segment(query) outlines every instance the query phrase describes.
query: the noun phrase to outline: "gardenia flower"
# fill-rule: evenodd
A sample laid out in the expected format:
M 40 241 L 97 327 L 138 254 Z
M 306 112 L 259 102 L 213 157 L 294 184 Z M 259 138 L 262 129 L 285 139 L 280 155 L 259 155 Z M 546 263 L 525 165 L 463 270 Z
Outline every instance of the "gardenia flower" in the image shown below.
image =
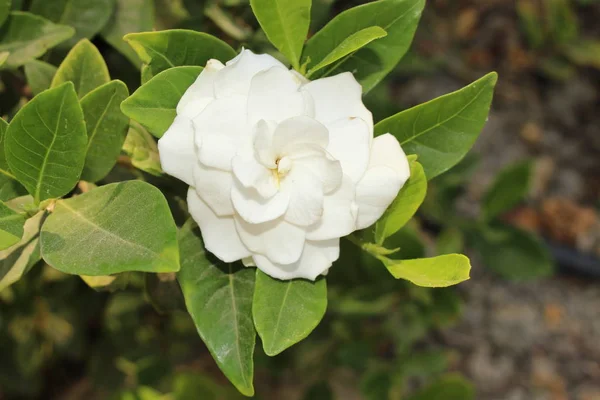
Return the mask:
M 369 226 L 379 219 L 409 177 L 408 161 L 397 140 L 390 133 L 373 138 L 373 118 L 361 101 L 362 88 L 350 72 L 310 82 L 269 55 L 258 55 L 244 49 L 239 55 L 225 64 L 212 59 L 179 101 L 174 122 L 158 143 L 163 171 L 189 184 L 188 210 L 200 228 L 206 249 L 225 262 L 243 261 L 246 266 L 256 266 L 271 277 L 282 279 L 304 278 L 312 280 L 325 273 L 339 256 L 339 238 Z

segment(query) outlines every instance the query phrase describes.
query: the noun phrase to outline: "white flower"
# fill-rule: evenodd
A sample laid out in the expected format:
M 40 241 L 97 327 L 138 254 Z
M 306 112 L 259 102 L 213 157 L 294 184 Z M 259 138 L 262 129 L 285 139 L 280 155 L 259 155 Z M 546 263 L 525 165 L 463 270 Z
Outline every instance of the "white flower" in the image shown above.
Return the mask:
M 313 280 L 326 272 L 339 255 L 339 239 L 353 231 L 370 226 L 380 218 L 409 176 L 408 161 L 397 140 L 390 133 L 373 138 L 373 116 L 361 102 L 362 89 L 350 72 L 310 82 L 269 55 L 258 55 L 244 49 L 238 56 L 225 64 L 211 59 L 195 82 L 184 94 L 177 107 L 177 116 L 169 129 L 159 141 L 160 158 L 164 171 L 190 185 L 188 196 L 189 211 L 200 227 L 206 248 L 224 262 L 243 261 L 245 265 L 255 265 L 268 275 L 280 279 L 304 278 Z

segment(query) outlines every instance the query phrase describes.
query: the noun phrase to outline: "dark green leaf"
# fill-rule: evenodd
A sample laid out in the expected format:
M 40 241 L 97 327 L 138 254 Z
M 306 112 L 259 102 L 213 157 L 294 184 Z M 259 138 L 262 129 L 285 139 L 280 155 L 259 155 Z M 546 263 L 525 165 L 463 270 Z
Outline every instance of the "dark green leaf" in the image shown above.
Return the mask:
M 156 141 L 142 126 L 131 119 L 129 130 L 122 150 L 131 158 L 131 162 L 134 167 L 153 175 L 160 176 L 162 172 L 158 150 Z
M 475 397 L 473 386 L 466 379 L 459 375 L 447 375 L 436 382 L 421 390 L 417 393 L 407 398 L 407 400 L 473 400 Z
M 94 89 L 108 82 L 110 78 L 107 66 L 102 56 L 96 47 L 88 39 L 83 39 L 74 47 L 73 47 L 59 67 L 54 76 L 51 86 L 56 87 L 66 82 L 71 81 L 75 85 L 75 89 L 79 98 L 81 98 Z
M 200 335 L 219 367 L 240 392 L 247 396 L 254 395 L 253 378 L 253 356 L 256 334 L 252 318 L 252 297 L 254 290 L 255 270 L 236 265 L 226 264 L 214 259 L 207 253 L 197 231 L 188 223 L 180 230 L 179 241 L 181 256 L 181 269 L 177 276 L 182 289 L 188 311 L 192 317 Z
M 41 17 L 29 13 L 17 11 L 13 11 L 9 15 L 8 19 L 0 30 L 0 52 L 8 52 L 10 53 L 2 68 L 16 68 L 44 54 L 49 48 L 53 47 L 74 35 L 74 29 L 68 26 L 64 25 L 55 24 Z
M 482 204 L 482 210 L 483 218 L 488 221 L 511 209 L 520 202 L 524 200 L 528 194 L 530 189 L 530 183 L 532 172 L 532 163 L 529 161 L 523 161 L 509 166 L 499 173 L 483 197 Z
M 390 132 L 397 138 L 407 154 L 417 154 L 419 161 L 423 166 L 427 178 L 431 179 L 449 169 L 460 161 L 471 148 L 482 129 L 487 119 L 497 78 L 497 73 L 490 73 L 477 81 L 460 90 L 399 113 L 380 122 L 375 127 L 376 136 Z
M 81 99 L 81 104 L 86 124 L 88 137 L 87 152 L 81 179 L 91 182 L 97 182 L 108 174 L 116 162 L 126 137 L 129 125 L 129 119 L 121 112 L 120 105 L 127 97 L 129 93 L 127 87 L 123 82 L 115 80 L 97 88 Z
M 228 44 L 213 36 L 204 33 L 187 30 L 177 29 L 157 32 L 134 33 L 126 35 L 125 39 L 136 52 L 142 61 L 148 65 L 148 74 L 154 76 L 163 71 L 176 66 L 204 66 L 209 59 L 216 59 L 225 62 L 235 57 L 236 53 Z
M 320 322 L 324 315 L 327 307 L 327 288 L 325 279 L 319 279 L 314 282 L 301 279 L 282 281 L 272 278 L 257 269 L 256 282 L 252 306 L 254 323 L 257 331 L 262 340 L 265 353 L 270 356 L 275 356 L 308 336 Z
M 75 35 L 71 38 L 58 47 L 67 49 L 73 46 L 78 41 L 83 38 L 91 38 L 99 32 L 107 22 L 114 8 L 114 0 L 33 0 L 30 9 L 32 13 L 42 16 L 53 22 L 72 26 L 75 30 Z
M 161 192 L 150 184 L 139 181 L 128 181 L 99 187 L 81 195 L 57 202 L 54 211 L 43 225 L 41 235 L 41 247 L 44 260 L 53 267 L 63 272 L 71 274 L 97 276 L 129 271 L 160 272 L 173 272 L 179 270 L 179 258 L 176 227 L 167 203 Z
M 160 138 L 172 124 L 176 114 L 176 107 L 184 93 L 188 88 L 196 79 L 202 70 L 202 67 L 194 66 L 183 66 L 169 69 L 160 73 L 138 89 L 126 100 L 122 103 L 121 108 L 124 114 L 143 125 L 155 136 Z
M 310 59 L 309 69 L 322 60 L 350 36 L 368 27 L 379 26 L 387 32 L 387 36 L 372 42 L 338 64 L 335 69 L 326 70 L 331 75 L 346 71 L 351 71 L 362 85 L 364 94 L 368 92 L 392 70 L 408 50 L 425 4 L 425 0 L 381 0 L 361 5 L 350 9 L 338 15 L 308 41 L 303 54 L 304 63 Z
M 254 13 L 262 28 L 271 42 L 290 62 L 294 69 L 299 70 L 300 68 L 299 63 L 302 52 L 303 45 L 307 36 L 310 23 L 310 18 L 311 0 L 250 0 L 250 4 Z
M 0 27 L 5 22 L 8 17 L 9 13 L 11 9 L 11 0 L 0 0 Z
M 378 257 L 384 264 L 396 279 L 404 279 L 410 281 L 416 285 L 426 287 L 445 287 L 457 284 L 469 279 L 469 274 L 471 266 L 469 260 L 466 256 L 458 254 L 451 254 L 428 258 L 407 260 L 394 260 L 380 256 Z
M 6 158 L 11 171 L 32 195 L 36 203 L 46 199 L 61 197 L 70 191 L 78 182 L 84 163 L 87 138 L 83 115 L 73 84 L 69 82 L 40 94 L 22 108 L 13 119 L 6 134 L 5 146 Z
M 23 235 L 23 227 L 26 219 L 24 215 L 14 211 L 3 203 L 0 201 L 0 250 L 6 249 L 14 245 L 20 241 Z
M 27 81 L 32 91 L 33 95 L 36 95 L 49 88 L 50 88 L 52 80 L 57 71 L 57 67 L 45 62 L 37 60 L 33 60 L 25 64 L 24 70 Z

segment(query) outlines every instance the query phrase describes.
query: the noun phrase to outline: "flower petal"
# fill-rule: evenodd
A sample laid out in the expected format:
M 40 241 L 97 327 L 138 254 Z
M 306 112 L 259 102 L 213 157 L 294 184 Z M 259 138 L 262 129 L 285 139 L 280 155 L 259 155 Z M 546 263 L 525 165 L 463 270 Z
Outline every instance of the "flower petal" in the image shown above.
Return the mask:
M 369 168 L 376 166 L 386 166 L 392 168 L 397 172 L 402 183 L 401 186 L 407 181 L 410 175 L 410 167 L 406 156 L 397 139 L 389 133 L 386 133 L 375 138 L 372 143 L 369 166 Z
M 194 144 L 194 131 L 191 120 L 183 116 L 177 116 L 172 124 L 162 137 L 158 140 L 158 149 L 162 168 L 166 173 L 179 179 L 189 185 L 193 185 L 193 169 L 197 161 Z
M 277 180 L 272 171 L 256 161 L 253 157 L 248 158 L 240 155 L 233 157 L 232 163 L 233 171 L 235 177 L 246 189 L 254 188 L 260 196 L 266 199 L 274 196 L 277 192 Z
M 348 175 L 354 183 L 358 182 L 365 172 L 369 163 L 371 137 L 367 123 L 359 118 L 344 118 L 328 125 L 329 133 L 329 143 L 327 150 L 331 155 L 341 163 L 344 174 Z
M 318 221 L 323 213 L 323 185 L 320 179 L 309 171 L 294 167 L 290 172 L 283 180 L 281 184 L 282 189 L 290 193 L 290 200 L 285 216 L 285 220 L 296 225 L 303 226 L 311 225 Z
M 206 66 L 202 71 L 196 80 L 186 91 L 179 102 L 176 109 L 178 115 L 183 115 L 191 119 L 198 115 L 215 97 L 214 90 L 214 81 L 217 74 L 224 66 L 219 60 L 212 59 L 207 62 Z
M 349 177 L 345 175 L 344 176 L 341 186 L 334 192 L 326 196 L 323 201 L 323 214 L 319 222 L 308 230 L 307 235 L 307 239 L 312 240 L 325 240 L 339 238 L 347 235 L 356 230 L 357 208 L 355 201 L 355 185 Z
M 238 213 L 240 217 L 249 223 L 258 224 L 274 220 L 280 217 L 287 211 L 290 200 L 290 193 L 286 191 L 279 191 L 273 196 L 267 199 L 263 198 L 254 188 L 249 189 L 244 187 L 235 179 L 231 192 L 231 199 L 236 212 Z
M 204 166 L 200 163 L 196 163 L 194 170 L 193 168 L 194 181 L 194 185 L 198 194 L 211 208 L 218 216 L 226 216 L 233 215 L 234 211 L 231 199 L 231 194 L 233 182 L 233 177 L 231 173 L 217 169 Z
M 339 238 L 325 241 L 306 241 L 302 254 L 297 262 L 289 264 L 282 264 L 273 262 L 265 256 L 254 254 L 253 258 L 258 268 L 262 271 L 274 278 L 284 280 L 300 278 L 308 279 L 313 281 L 320 275 L 326 273 L 331 266 L 333 262 L 339 258 Z
M 329 133 L 326 127 L 315 119 L 304 116 L 297 116 L 285 120 L 278 125 L 273 135 L 272 146 L 273 150 L 280 155 L 287 154 L 292 155 L 296 146 L 306 144 L 316 145 L 325 149 L 329 142 Z
M 190 187 L 188 191 L 188 209 L 194 220 L 198 223 L 206 249 L 212 253 L 221 260 L 225 262 L 233 262 L 243 258 L 251 256 L 250 251 L 243 244 L 237 232 L 233 217 L 218 217 L 197 194 L 194 188 Z
M 281 219 L 279 219 L 260 224 L 252 224 L 245 221 L 237 216 L 234 217 L 236 226 L 243 243 L 253 252 L 253 257 L 257 253 L 277 263 L 288 264 L 295 262 L 299 259 L 304 247 L 305 237 L 305 230 Z
M 292 157 L 294 166 L 309 171 L 321 181 L 324 193 L 330 193 L 338 188 L 342 182 L 343 174 L 342 167 L 339 161 L 335 160 L 322 148 L 313 146 L 303 146 L 302 151 L 295 151 L 296 154 L 302 153 L 300 157 Z

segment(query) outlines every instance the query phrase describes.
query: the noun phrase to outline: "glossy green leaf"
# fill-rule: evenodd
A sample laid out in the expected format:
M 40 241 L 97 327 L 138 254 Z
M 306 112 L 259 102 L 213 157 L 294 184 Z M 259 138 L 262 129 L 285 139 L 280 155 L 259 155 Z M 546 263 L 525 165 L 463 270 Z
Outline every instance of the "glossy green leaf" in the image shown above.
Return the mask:
M 426 258 L 407 260 L 394 260 L 381 256 L 378 257 L 384 264 L 396 279 L 405 279 L 419 286 L 428 287 L 445 287 L 457 284 L 469 279 L 469 274 L 471 267 L 469 259 L 465 256 L 460 254 L 450 254 L 430 258 Z
M 148 65 L 147 73 L 154 76 L 167 69 L 179 66 L 205 66 L 209 59 L 215 59 L 225 62 L 235 57 L 236 53 L 228 44 L 217 38 L 208 34 L 189 30 L 177 29 L 157 32 L 134 33 L 126 35 L 124 39 L 132 46 L 142 61 Z
M 303 54 L 303 63 L 309 62 L 308 69 L 322 60 L 350 36 L 368 27 L 379 26 L 387 32 L 387 36 L 372 42 L 340 62 L 335 69 L 327 69 L 327 75 L 333 75 L 350 70 L 363 87 L 363 92 L 367 93 L 393 69 L 407 51 L 411 43 L 426 0 L 381 0 L 361 5 L 350 9 L 339 14 L 307 42 Z
M 398 139 L 404 151 L 408 154 L 416 154 L 429 180 L 451 168 L 461 160 L 471 148 L 478 137 L 487 119 L 493 95 L 493 90 L 497 80 L 497 73 L 491 73 L 462 89 L 399 113 L 380 122 L 375 127 L 376 136 L 390 132 Z
M 279 0 L 250 0 L 250 4 L 257 19 L 268 38 L 271 42 L 290 62 L 294 69 L 299 70 L 299 63 L 302 52 L 303 46 L 307 36 L 310 24 L 310 18 L 311 0 L 295 0 L 291 1 Z
M 388 36 L 385 30 L 377 26 L 373 26 L 361 30 L 351 35 L 342 41 L 340 44 L 309 70 L 307 76 L 309 77 L 317 71 L 336 62 L 340 62 L 345 57 L 355 52 L 375 40 Z M 331 68 L 335 70 L 335 65 Z
M 5 22 L 9 15 L 9 13 L 11 9 L 11 0 L 0 0 L 0 27 Z
M 8 52 L 10 53 L 2 68 L 16 68 L 44 54 L 48 49 L 53 47 L 74 35 L 74 29 L 68 26 L 64 25 L 55 24 L 43 18 L 30 13 L 14 11 L 9 14 L 9 17 L 0 30 L 0 52 Z
M 110 81 L 108 69 L 102 56 L 96 47 L 88 39 L 83 39 L 74 47 L 73 47 L 59 67 L 52 80 L 51 87 L 56 87 L 66 82 L 71 81 L 75 85 L 75 89 L 79 98 L 81 98 L 94 89 Z
M 511 165 L 501 171 L 496 177 L 494 181 L 484 195 L 482 201 L 482 210 L 483 218 L 488 221 L 511 209 L 520 202 L 524 200 L 529 193 L 532 174 L 532 161 L 523 161 Z
M 36 203 L 51 198 L 58 198 L 68 193 L 76 184 L 79 179 L 84 163 L 87 138 L 83 115 L 73 84 L 69 82 L 40 94 L 22 108 L 13 119 L 6 134 L 5 145 L 6 158 L 12 172 L 34 198 Z
M 427 180 L 422 165 L 416 161 L 410 162 L 410 178 L 401 189 L 396 198 L 376 224 L 376 228 L 375 239 L 378 244 L 382 244 L 389 237 L 399 230 L 413 217 L 425 198 L 427 187 Z
M 4 250 L 14 245 L 20 241 L 23 235 L 23 227 L 26 220 L 24 215 L 16 212 L 0 201 L 0 250 Z
M 23 230 L 24 232 L 20 241 L 7 249 L 0 251 L 0 292 L 4 289 L 20 279 L 30 268 L 40 260 L 39 243 L 38 235 L 41 223 L 45 213 L 41 211 L 34 216 L 26 221 Z
M 153 0 L 115 0 L 115 8 L 110 19 L 101 32 L 102 37 L 135 65 L 139 67 L 142 63 L 134 50 L 122 39 L 128 33 L 151 31 L 154 25 L 154 4 Z
M 255 270 L 238 265 L 224 264 L 206 252 L 198 231 L 189 222 L 179 231 L 179 243 L 181 255 L 181 269 L 177 276 L 183 292 L 187 309 L 191 316 L 201 337 L 221 370 L 240 392 L 247 396 L 254 395 L 253 378 L 253 356 L 256 334 L 252 318 L 252 299 L 255 283 Z
M 138 89 L 126 100 L 122 103 L 121 108 L 124 114 L 143 125 L 155 136 L 160 138 L 172 124 L 176 114 L 176 107 L 184 93 L 188 88 L 196 79 L 202 70 L 202 67 L 194 66 L 183 66 L 169 69 L 160 73 Z
M 114 0 L 33 0 L 30 8 L 30 12 L 37 14 L 53 22 L 68 25 L 76 29 L 73 37 L 62 43 L 58 47 L 67 49 L 73 46 L 79 40 L 85 38 L 91 38 L 99 32 L 107 22 L 110 17 L 114 7 Z
M 34 60 L 27 63 L 24 68 L 26 78 L 33 94 L 36 95 L 49 88 L 50 88 L 52 80 L 56 73 L 57 67 L 45 62 L 37 60 Z
M 97 182 L 108 174 L 116 162 L 126 137 L 129 125 L 129 119 L 121 112 L 120 105 L 129 96 L 128 88 L 122 81 L 114 80 L 90 92 L 81 100 L 81 104 L 87 129 L 88 139 L 85 163 L 81 179 L 91 182 Z
M 159 176 L 163 174 L 162 170 L 156 141 L 142 126 L 131 119 L 128 133 L 122 149 L 130 158 L 133 166 L 152 175 Z
M 11 171 L 7 161 L 6 160 L 4 146 L 5 135 L 9 125 L 5 120 L 0 118 L 0 201 L 6 201 L 25 194 L 27 193 L 23 187 L 16 179 L 16 178 Z
M 262 340 L 265 353 L 270 356 L 276 355 L 307 337 L 319 323 L 324 316 L 327 306 L 327 288 L 325 279 L 321 278 L 314 282 L 301 279 L 282 281 L 272 278 L 257 269 L 257 273 L 252 308 L 254 322 L 257 331 Z
M 452 374 L 445 376 L 409 397 L 406 400 L 475 400 L 475 394 L 473 386 L 470 382 L 461 376 Z
M 179 253 L 177 243 L 177 230 L 166 200 L 160 191 L 150 184 L 139 181 L 128 181 L 99 187 L 81 195 L 65 200 L 58 201 L 53 212 L 43 225 L 41 235 L 41 249 L 44 260 L 53 267 L 65 273 L 90 276 L 107 275 L 128 271 L 161 272 L 173 272 L 179 270 Z

